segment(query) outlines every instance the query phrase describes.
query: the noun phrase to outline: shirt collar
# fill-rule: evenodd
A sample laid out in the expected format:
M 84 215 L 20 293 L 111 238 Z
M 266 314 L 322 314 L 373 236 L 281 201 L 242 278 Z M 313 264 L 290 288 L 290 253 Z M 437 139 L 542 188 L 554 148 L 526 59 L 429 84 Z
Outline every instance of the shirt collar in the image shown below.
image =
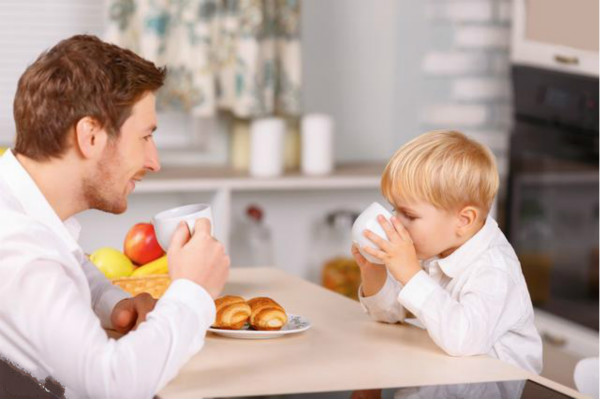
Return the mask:
M 492 217 L 488 216 L 482 228 L 472 237 L 448 256 L 440 259 L 436 259 L 439 266 L 444 273 L 451 278 L 455 278 L 479 256 L 482 252 L 486 251 L 497 232 L 498 228 L 497 222 Z
M 32 178 L 9 149 L 0 158 L 0 170 L 4 170 L 4 179 L 7 183 L 16 199 L 18 200 L 26 214 L 31 216 L 45 225 L 61 237 L 64 242 L 68 245 L 70 251 L 74 251 L 81 250 L 78 241 L 81 226 L 73 216 L 63 222 L 58 216 Z

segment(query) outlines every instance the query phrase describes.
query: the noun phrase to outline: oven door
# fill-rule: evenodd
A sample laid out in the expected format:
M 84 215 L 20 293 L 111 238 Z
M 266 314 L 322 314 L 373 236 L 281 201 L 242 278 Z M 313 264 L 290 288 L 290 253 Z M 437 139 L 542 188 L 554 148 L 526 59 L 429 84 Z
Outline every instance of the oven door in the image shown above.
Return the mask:
M 598 192 L 598 135 L 572 130 L 521 118 L 517 120 L 511 139 L 511 152 L 506 233 L 520 260 L 534 306 L 589 327 L 598 330 L 599 313 L 598 298 Z

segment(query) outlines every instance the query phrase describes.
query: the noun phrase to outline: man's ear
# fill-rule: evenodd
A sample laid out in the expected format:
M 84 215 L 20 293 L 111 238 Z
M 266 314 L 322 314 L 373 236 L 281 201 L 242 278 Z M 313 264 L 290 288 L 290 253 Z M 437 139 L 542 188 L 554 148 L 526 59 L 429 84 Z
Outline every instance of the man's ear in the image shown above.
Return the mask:
M 479 219 L 480 213 L 481 212 L 477 207 L 471 206 L 465 206 L 459 211 L 458 216 L 458 222 L 457 233 L 459 236 L 463 236 L 469 233 L 476 224 Z
M 79 150 L 80 154 L 85 158 L 94 158 L 101 154 L 106 144 L 107 139 L 107 135 L 104 129 L 103 130 L 97 120 L 91 117 L 87 116 L 77 122 L 74 129 L 75 141 L 76 146 Z

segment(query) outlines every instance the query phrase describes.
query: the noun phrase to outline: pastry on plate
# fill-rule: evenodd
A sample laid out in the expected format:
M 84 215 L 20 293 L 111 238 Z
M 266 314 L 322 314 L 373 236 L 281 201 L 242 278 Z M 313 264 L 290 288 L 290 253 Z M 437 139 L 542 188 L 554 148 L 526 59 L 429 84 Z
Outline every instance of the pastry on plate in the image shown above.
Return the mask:
M 216 312 L 216 316 L 215 321 L 212 327 L 223 329 L 229 329 L 238 330 L 244 327 L 249 320 L 251 313 L 251 309 L 248 303 L 242 297 L 229 295 L 218 298 L 215 300 Z
M 257 297 L 249 300 L 248 303 L 251 309 L 251 313 L 249 322 L 251 327 L 256 330 L 280 330 L 287 322 L 287 315 L 283 307 L 272 299 L 267 297 Z

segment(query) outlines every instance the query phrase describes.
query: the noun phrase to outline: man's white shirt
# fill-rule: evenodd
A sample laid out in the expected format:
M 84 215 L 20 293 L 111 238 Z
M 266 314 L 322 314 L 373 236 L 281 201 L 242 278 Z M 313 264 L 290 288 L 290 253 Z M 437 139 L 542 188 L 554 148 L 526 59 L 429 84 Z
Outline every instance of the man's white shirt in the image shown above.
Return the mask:
M 42 381 L 49 375 L 66 388 L 66 397 L 121 398 L 150 398 L 175 376 L 182 365 L 203 346 L 206 331 L 215 318 L 215 307 L 212 298 L 202 287 L 189 280 L 181 279 L 175 280 L 147 317 L 147 321 L 118 340 L 108 338 L 104 328 L 111 327 L 110 315 L 115 304 L 130 295 L 110 283 L 98 269 L 88 261 L 78 242 L 80 226 L 74 218 L 61 221 L 33 180 L 8 149 L 0 160 L 0 355 Z
M 488 217 L 482 229 L 447 258 L 434 258 L 421 262 L 422 269 L 404 286 L 388 273 L 387 281 L 378 293 L 369 297 L 362 296 L 362 286 L 359 290 L 359 297 L 364 309 L 376 320 L 392 323 L 405 320 L 407 309 L 420 320 L 435 343 L 451 355 L 460 356 L 486 354 L 536 373 L 542 370 L 542 342 L 534 323 L 534 314 L 528 290 L 515 252 L 493 219 Z

